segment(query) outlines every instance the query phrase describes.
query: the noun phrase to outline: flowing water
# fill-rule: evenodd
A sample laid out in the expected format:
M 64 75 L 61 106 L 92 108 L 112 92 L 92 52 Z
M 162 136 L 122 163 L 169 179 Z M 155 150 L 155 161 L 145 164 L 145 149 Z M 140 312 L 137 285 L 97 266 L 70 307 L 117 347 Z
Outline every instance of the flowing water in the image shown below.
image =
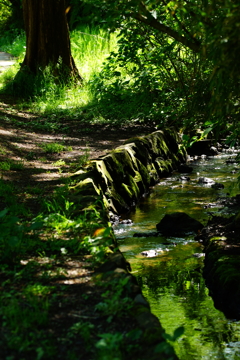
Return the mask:
M 176 174 L 163 180 L 153 188 L 149 196 L 145 197 L 134 211 L 126 217 L 132 220 L 132 225 L 118 225 L 115 229 L 115 233 L 122 252 L 131 264 L 132 272 L 137 278 L 144 294 L 150 303 L 152 312 L 158 317 L 166 332 L 171 335 L 177 327 L 184 326 L 184 334 L 178 340 L 173 343 L 176 353 L 180 360 L 199 360 L 220 359 L 235 360 L 240 359 L 240 322 L 233 319 L 226 319 L 223 313 L 215 309 L 212 299 L 209 295 L 202 276 L 203 260 L 201 244 L 194 240 L 194 234 L 179 238 L 158 236 L 133 237 L 134 233 L 141 233 L 148 234 L 156 230 L 156 225 L 163 217 L 167 213 L 179 211 L 183 211 L 205 224 L 213 212 L 221 213 L 226 210 L 220 207 L 215 207 L 214 203 L 218 197 L 226 197 L 233 196 L 239 191 L 235 180 L 237 176 L 231 173 L 237 164 L 225 164 L 230 155 L 225 155 L 204 159 L 193 164 L 194 169 L 193 173 L 189 175 L 191 180 L 183 182 L 178 180 L 180 175 Z M 200 176 L 210 178 L 224 185 L 224 189 L 218 190 L 213 189 L 209 186 L 197 184 Z M 156 250 L 159 254 L 155 257 L 145 257 L 140 253 L 146 250 Z

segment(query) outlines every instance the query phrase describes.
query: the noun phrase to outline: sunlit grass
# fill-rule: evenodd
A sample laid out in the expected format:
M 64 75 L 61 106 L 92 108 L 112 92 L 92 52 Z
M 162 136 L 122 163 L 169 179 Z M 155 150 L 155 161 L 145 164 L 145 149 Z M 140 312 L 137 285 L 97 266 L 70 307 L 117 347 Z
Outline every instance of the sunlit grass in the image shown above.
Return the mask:
M 78 30 L 74 30 L 71 34 L 71 42 L 72 54 L 74 58 L 80 73 L 86 81 L 89 81 L 93 75 L 99 73 L 102 65 L 105 60 L 110 53 L 112 51 L 116 48 L 117 40 L 116 34 L 107 32 L 107 31 L 102 29 L 96 28 L 85 27 Z
M 44 83 L 41 84 L 41 92 L 26 102 L 22 101 L 21 105 L 30 111 L 45 115 L 49 115 L 53 113 L 69 117 L 75 119 L 81 119 L 82 115 L 82 108 L 84 108 L 94 100 L 94 96 L 89 85 L 94 75 L 100 76 L 102 65 L 111 52 L 117 47 L 117 38 L 116 34 L 110 34 L 105 30 L 97 28 L 92 28 L 84 26 L 70 33 L 72 54 L 80 74 L 84 80 L 83 84 L 72 84 L 72 86 L 61 84 L 56 84 L 49 70 L 47 68 L 44 78 Z M 1 46 L 1 51 L 6 51 L 14 55 L 18 56 L 19 59 L 16 64 L 0 75 L 0 91 L 11 81 L 19 70 L 20 64 L 24 57 L 25 51 L 25 37 L 22 33 L 11 43 L 7 43 Z M 90 113 L 91 118 L 97 117 L 97 114 Z

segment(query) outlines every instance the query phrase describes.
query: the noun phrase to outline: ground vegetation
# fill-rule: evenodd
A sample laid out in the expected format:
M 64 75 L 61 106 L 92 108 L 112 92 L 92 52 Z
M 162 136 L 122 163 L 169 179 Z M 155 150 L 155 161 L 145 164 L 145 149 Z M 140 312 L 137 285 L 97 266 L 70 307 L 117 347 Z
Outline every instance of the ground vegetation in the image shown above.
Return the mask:
M 239 110 L 239 3 L 230 0 L 205 2 L 189 1 L 185 2 L 121 1 L 82 2 L 74 0 L 65 3 L 71 30 L 70 36 L 72 53 L 77 68 L 83 79 L 81 85 L 71 81 L 67 84 L 58 77 L 58 83 L 49 64 L 41 72 L 41 76 L 36 75 L 34 84 L 31 77 L 25 77 L 25 92 L 13 84 L 26 55 L 26 36 L 21 27 L 13 21 L 13 8 L 21 9 L 21 1 L 0 1 L 0 17 L 1 29 L 5 29 L 0 39 L 0 50 L 12 54 L 16 60 L 13 66 L 0 74 L 0 113 L 1 141 L 0 145 L 1 195 L 0 223 L 1 231 L 0 243 L 1 263 L 1 349 L 3 358 L 47 359 L 58 356 L 64 358 L 122 359 L 128 358 L 130 351 L 136 359 L 146 355 L 140 346 L 141 334 L 133 329 L 135 325 L 128 313 L 113 307 L 121 301 L 115 298 L 111 301 L 109 294 L 125 294 L 127 283 L 119 285 L 114 283 L 108 289 L 93 281 L 93 274 L 98 256 L 103 254 L 102 248 L 92 246 L 92 238 L 99 225 L 99 209 L 88 211 L 76 218 L 76 208 L 68 198 L 69 186 L 73 185 L 67 178 L 90 158 L 97 157 L 130 137 L 142 135 L 167 126 L 174 126 L 189 143 L 205 137 L 226 137 L 230 143 L 238 140 L 239 132 L 238 118 Z M 169 359 L 173 356 L 166 342 L 165 347 L 155 348 Z M 126 309 L 131 308 L 131 299 L 124 295 Z M 171 339 L 178 338 L 180 330 Z M 79 355 L 84 346 L 84 352 Z

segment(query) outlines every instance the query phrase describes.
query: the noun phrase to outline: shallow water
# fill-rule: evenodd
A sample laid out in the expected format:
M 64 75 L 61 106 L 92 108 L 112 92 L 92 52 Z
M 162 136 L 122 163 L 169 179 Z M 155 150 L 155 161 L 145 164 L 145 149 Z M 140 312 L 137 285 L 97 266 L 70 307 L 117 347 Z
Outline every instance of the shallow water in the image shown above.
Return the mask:
M 180 326 L 184 326 L 184 334 L 173 344 L 177 355 L 180 360 L 199 360 L 220 359 L 235 360 L 240 359 L 240 322 L 233 319 L 226 319 L 223 313 L 214 308 L 213 300 L 209 295 L 201 274 L 204 257 L 196 257 L 196 253 L 201 254 L 203 250 L 201 245 L 194 240 L 194 235 L 190 234 L 186 237 L 133 237 L 133 233 L 145 233 L 156 231 L 156 225 L 167 212 L 183 211 L 205 224 L 212 212 L 221 213 L 226 210 L 218 207 L 207 208 L 209 203 L 214 203 L 218 197 L 224 197 L 233 196 L 239 192 L 236 182 L 236 176 L 230 172 L 238 166 L 235 164 L 226 164 L 229 154 L 219 156 L 201 160 L 193 164 L 194 172 L 188 176 L 192 179 L 188 182 L 181 182 L 177 173 L 167 179 L 162 179 L 160 183 L 153 188 L 149 196 L 145 197 L 134 211 L 126 217 L 133 221 L 133 225 L 120 225 L 115 228 L 115 233 L 121 250 L 131 264 L 132 272 L 137 278 L 144 294 L 150 303 L 152 312 L 159 318 L 162 325 L 168 334 L 173 334 L 174 330 Z M 205 185 L 199 185 L 197 181 L 200 176 L 207 177 L 224 184 L 224 189 L 217 190 Z M 141 255 L 142 250 L 152 250 L 158 251 L 158 256 L 150 258 Z

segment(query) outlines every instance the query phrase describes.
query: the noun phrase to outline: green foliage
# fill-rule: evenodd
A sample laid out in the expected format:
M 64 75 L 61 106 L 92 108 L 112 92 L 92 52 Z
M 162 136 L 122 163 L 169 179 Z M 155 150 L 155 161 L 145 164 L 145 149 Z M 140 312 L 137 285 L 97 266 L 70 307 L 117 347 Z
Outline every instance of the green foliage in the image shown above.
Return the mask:
M 102 294 L 103 301 L 99 303 L 95 306 L 95 310 L 97 310 L 103 313 L 103 315 L 107 316 L 107 322 L 111 322 L 115 316 L 121 316 L 122 314 L 127 312 L 132 308 L 133 304 L 132 299 L 126 296 L 124 297 L 123 295 L 126 290 L 128 286 L 129 279 L 130 278 L 126 277 L 117 278 L 102 284 L 102 286 L 107 286 L 107 291 Z
M 59 153 L 65 151 L 70 151 L 73 149 L 70 147 L 68 147 L 61 144 L 55 143 L 45 143 L 40 145 L 43 150 L 47 153 L 50 154 Z
M 0 170 L 6 171 L 13 170 L 22 170 L 24 167 L 24 163 L 22 162 L 23 161 L 19 162 L 8 160 L 9 161 L 4 161 L 0 162 Z
M 37 222 L 33 223 L 28 227 L 19 223 L 19 219 L 17 217 L 7 214 L 9 209 L 5 209 L 0 212 L 0 257 L 1 261 L 5 263 L 12 264 L 19 261 L 22 256 L 28 251 L 28 246 L 29 238 L 26 233 L 40 229 L 42 226 L 42 222 Z
M 122 353 L 121 349 L 123 346 L 123 334 L 121 333 L 116 333 L 112 334 L 110 333 L 106 333 L 104 334 L 100 334 L 101 339 L 95 345 L 98 350 L 99 348 L 99 360 L 121 360 L 122 358 Z
M 1 36 L 0 41 L 0 50 L 9 53 L 13 56 L 18 58 L 23 59 L 26 49 L 26 39 L 25 34 L 22 30 L 19 34 L 19 30 L 13 30 L 9 31 L 5 31 L 3 35 Z

